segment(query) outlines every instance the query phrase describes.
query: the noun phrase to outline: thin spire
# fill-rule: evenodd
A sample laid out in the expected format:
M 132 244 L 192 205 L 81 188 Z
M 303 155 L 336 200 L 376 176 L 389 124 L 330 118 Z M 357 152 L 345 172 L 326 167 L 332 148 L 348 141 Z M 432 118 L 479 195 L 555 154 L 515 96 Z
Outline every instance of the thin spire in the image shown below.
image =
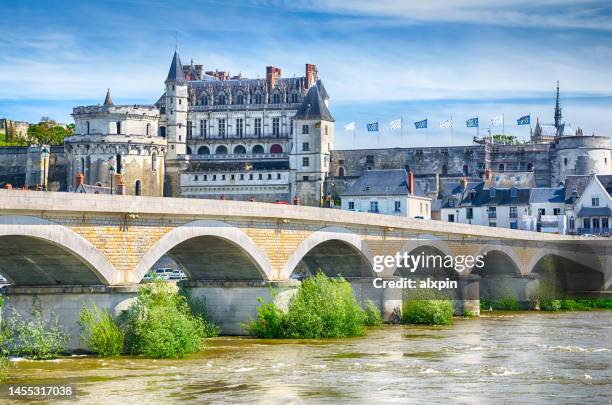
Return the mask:
M 560 105 L 560 90 L 559 81 L 557 81 L 556 94 L 556 100 L 555 109 L 554 120 L 555 126 L 558 130 L 561 126 L 562 113 Z
M 169 72 L 167 77 L 166 82 L 170 82 L 174 81 L 175 82 L 182 81 L 185 79 L 182 66 L 179 55 L 178 50 L 175 51 Z
M 108 88 L 107 91 L 106 96 L 104 101 L 104 105 L 107 106 L 112 106 L 113 104 L 113 103 L 110 92 L 110 88 Z

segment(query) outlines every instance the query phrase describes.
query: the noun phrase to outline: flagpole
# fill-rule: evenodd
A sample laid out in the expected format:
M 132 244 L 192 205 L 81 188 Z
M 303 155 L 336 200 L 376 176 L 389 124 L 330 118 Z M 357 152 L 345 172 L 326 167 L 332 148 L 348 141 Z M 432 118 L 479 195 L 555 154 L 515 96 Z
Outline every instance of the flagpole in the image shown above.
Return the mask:
M 403 146 L 403 119 L 404 118 L 400 117 L 400 148 L 404 147 Z
M 504 113 L 502 113 L 502 134 L 505 135 L 505 120 Z
M 451 114 L 451 120 L 450 124 L 451 128 L 451 146 L 454 146 L 454 134 L 453 121 L 453 117 Z

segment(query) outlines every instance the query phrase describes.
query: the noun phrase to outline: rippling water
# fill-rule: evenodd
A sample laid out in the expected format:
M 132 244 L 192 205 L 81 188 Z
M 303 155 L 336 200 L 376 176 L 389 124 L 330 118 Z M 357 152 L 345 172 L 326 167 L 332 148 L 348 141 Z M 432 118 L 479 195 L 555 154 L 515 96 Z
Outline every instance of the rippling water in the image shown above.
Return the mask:
M 612 310 L 568 313 L 502 313 L 486 315 L 477 319 L 458 319 L 452 327 L 387 326 L 371 331 L 367 337 L 344 340 L 299 341 L 291 340 L 264 340 L 248 338 L 217 338 L 210 341 L 208 350 L 183 360 L 151 360 L 125 357 L 111 360 L 88 357 L 73 357 L 50 361 L 14 361 L 7 383 L 56 384 L 77 384 L 77 399 L 84 403 L 168 403 L 223 402 L 301 403 L 305 402 L 402 403 L 582 403 L 612 403 Z

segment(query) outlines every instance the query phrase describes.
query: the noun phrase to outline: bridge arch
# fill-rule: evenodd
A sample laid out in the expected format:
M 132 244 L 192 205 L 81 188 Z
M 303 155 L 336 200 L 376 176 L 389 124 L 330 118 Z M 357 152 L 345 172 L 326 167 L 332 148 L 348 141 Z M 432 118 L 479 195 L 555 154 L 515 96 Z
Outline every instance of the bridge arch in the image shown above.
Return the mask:
M 423 253 L 427 255 L 453 256 L 449 246 L 441 239 L 432 235 L 419 235 L 418 238 L 411 239 L 406 242 L 398 253 L 402 255 L 405 253 L 412 255 Z M 389 269 L 388 269 L 381 273 L 384 276 L 400 275 L 405 276 L 409 276 L 410 270 L 408 269 L 394 267 Z M 419 271 L 417 270 L 410 275 L 414 275 Z
M 107 285 L 121 281 L 119 273 L 103 254 L 92 244 L 82 236 L 66 227 L 42 218 L 30 216 L 0 216 L 0 243 L 11 248 L 0 253 L 0 270 L 6 276 L 8 281 L 17 285 Z
M 231 279 L 260 279 L 269 280 L 274 279 L 271 266 L 267 257 L 246 233 L 239 229 L 222 221 L 210 220 L 197 220 L 182 225 L 172 230 L 165 235 L 146 252 L 139 261 L 132 274 L 132 282 L 139 282 L 150 269 L 162 256 L 169 254 L 179 263 L 191 278 L 214 279 L 226 280 Z M 227 272 L 220 266 L 233 266 L 233 272 Z
M 312 233 L 303 241 L 300 244 L 289 258 L 282 269 L 281 278 L 283 280 L 289 279 L 295 270 L 303 261 L 310 258 L 314 261 L 320 260 L 329 263 L 334 257 L 342 256 L 346 261 L 343 263 L 337 263 L 340 270 L 356 265 L 362 267 L 368 266 L 367 276 L 375 275 L 372 269 L 373 256 L 367 245 L 359 235 L 343 227 L 330 226 L 323 228 Z M 338 271 L 345 277 L 352 277 L 346 272 Z
M 481 247 L 473 257 L 484 256 L 485 265 L 481 270 L 474 266 L 470 269 L 470 274 L 477 274 L 481 275 L 488 274 L 523 276 L 525 272 L 521 261 L 516 252 L 512 247 L 501 244 L 496 244 L 494 245 L 488 244 Z M 492 268 L 496 270 L 493 272 L 486 270 Z

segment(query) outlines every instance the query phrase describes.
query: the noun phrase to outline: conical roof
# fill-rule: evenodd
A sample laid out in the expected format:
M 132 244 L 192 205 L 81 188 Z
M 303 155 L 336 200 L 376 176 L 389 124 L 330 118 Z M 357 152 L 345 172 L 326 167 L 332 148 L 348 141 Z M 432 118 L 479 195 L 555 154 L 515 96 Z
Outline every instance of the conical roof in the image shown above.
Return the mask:
M 335 121 L 326 105 L 321 97 L 317 86 L 312 84 L 303 102 L 300 106 L 294 118 L 296 119 L 315 120 L 323 120 L 333 122 Z
M 105 96 L 104 104 L 102 105 L 108 106 L 112 106 L 113 104 L 112 97 L 111 99 L 110 89 L 107 89 L 106 98 Z
M 169 72 L 167 77 L 166 82 L 171 81 L 184 81 L 184 75 L 182 66 L 178 52 L 176 49 L 175 51 Z

